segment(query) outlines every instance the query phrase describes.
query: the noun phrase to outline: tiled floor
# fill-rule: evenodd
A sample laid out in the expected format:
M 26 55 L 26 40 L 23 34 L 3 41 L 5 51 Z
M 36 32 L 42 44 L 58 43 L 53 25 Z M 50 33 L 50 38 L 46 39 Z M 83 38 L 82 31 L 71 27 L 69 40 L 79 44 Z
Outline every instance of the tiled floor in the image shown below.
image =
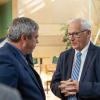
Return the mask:
M 42 75 L 40 75 L 42 79 L 42 81 L 44 88 L 46 96 L 46 100 L 61 100 L 53 94 L 50 89 L 50 82 L 48 82 L 48 92 L 47 89 L 47 80 L 49 80 L 50 81 L 52 77 L 51 78 L 51 74 L 49 75 L 50 74 L 47 75 L 43 73 L 40 74 Z
M 52 78 L 53 73 L 44 73 L 46 72 L 42 70 L 42 72 L 40 73 L 38 68 L 35 68 L 35 69 L 39 74 L 42 80 L 43 85 L 45 92 L 46 96 L 46 100 L 61 100 L 53 94 L 50 89 L 50 82 L 48 82 L 48 92 L 47 89 L 47 81 L 50 81 Z
M 46 95 L 46 100 L 60 100 L 58 97 L 54 96 L 54 95 L 50 90 L 47 95 L 47 92 Z

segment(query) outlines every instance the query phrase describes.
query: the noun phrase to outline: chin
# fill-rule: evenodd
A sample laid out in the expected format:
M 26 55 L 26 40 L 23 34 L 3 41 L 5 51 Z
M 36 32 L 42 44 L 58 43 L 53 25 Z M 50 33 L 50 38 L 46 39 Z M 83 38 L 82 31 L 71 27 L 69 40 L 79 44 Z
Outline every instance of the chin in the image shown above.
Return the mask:
M 77 46 L 72 46 L 73 49 L 80 50 Z
M 77 49 L 77 46 L 72 46 L 73 49 Z

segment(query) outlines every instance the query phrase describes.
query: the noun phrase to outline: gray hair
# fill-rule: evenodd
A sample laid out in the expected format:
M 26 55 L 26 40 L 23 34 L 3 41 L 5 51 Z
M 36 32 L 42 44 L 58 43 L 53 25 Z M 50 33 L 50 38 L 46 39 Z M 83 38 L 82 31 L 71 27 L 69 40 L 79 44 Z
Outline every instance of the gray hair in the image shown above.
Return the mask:
M 37 32 L 39 28 L 38 24 L 33 20 L 29 18 L 23 17 L 19 17 L 21 18 L 15 18 L 12 23 L 8 30 L 8 35 L 7 36 L 10 41 L 17 42 L 20 40 L 22 34 L 23 34 L 29 38 L 33 37 L 32 36 L 32 33 Z
M 81 25 L 81 29 L 84 30 L 91 30 L 91 25 L 89 21 L 86 19 L 76 18 L 71 20 L 67 23 L 69 24 L 75 22 L 80 22 Z

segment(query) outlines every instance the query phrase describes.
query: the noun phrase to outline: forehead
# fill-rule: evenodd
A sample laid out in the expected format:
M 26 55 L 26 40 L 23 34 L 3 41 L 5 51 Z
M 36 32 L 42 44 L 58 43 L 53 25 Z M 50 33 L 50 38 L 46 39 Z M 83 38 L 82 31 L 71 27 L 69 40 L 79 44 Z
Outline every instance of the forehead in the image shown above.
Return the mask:
M 74 21 L 76 22 L 71 22 L 68 26 L 68 31 L 70 32 L 73 31 L 71 32 L 81 30 L 81 23 L 78 21 Z

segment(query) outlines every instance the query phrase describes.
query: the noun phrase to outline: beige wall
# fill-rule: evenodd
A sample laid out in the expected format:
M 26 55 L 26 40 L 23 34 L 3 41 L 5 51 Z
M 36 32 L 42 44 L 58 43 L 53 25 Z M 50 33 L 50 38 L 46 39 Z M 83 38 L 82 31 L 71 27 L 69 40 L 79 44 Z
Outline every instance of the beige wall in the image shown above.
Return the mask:
M 43 64 L 48 64 L 46 63 L 51 64 L 52 62 L 53 55 L 54 56 L 59 56 L 60 52 L 64 51 L 66 46 L 65 45 L 62 41 L 62 37 L 64 36 L 60 35 L 56 36 L 58 35 L 48 35 L 50 36 L 46 35 L 41 35 L 39 38 L 39 43 L 35 49 L 33 53 L 33 57 L 40 58 L 44 59 L 43 60 Z
M 64 35 L 60 30 L 62 26 L 62 24 L 66 23 L 69 19 L 77 17 L 89 18 L 87 19 L 92 20 L 94 27 L 93 27 L 94 29 L 95 25 L 98 25 L 100 21 L 100 14 L 98 9 L 100 8 L 100 2 L 99 0 L 95 0 L 95 1 L 90 3 L 86 0 L 53 0 L 55 1 L 49 0 L 16 0 L 12 0 L 13 2 L 13 17 L 20 16 L 26 16 L 31 18 L 37 21 L 40 27 L 39 32 L 40 37 L 39 38 L 39 43 L 33 53 L 34 57 L 51 57 L 54 55 L 59 55 L 60 52 L 64 50 L 65 50 L 65 45 L 62 41 L 63 35 Z M 93 33 L 95 35 L 91 35 L 94 36 L 96 35 L 96 31 L 95 30 L 95 34 L 93 30 Z M 95 40 L 94 37 L 93 40 Z M 88 8 L 91 7 L 90 9 Z

